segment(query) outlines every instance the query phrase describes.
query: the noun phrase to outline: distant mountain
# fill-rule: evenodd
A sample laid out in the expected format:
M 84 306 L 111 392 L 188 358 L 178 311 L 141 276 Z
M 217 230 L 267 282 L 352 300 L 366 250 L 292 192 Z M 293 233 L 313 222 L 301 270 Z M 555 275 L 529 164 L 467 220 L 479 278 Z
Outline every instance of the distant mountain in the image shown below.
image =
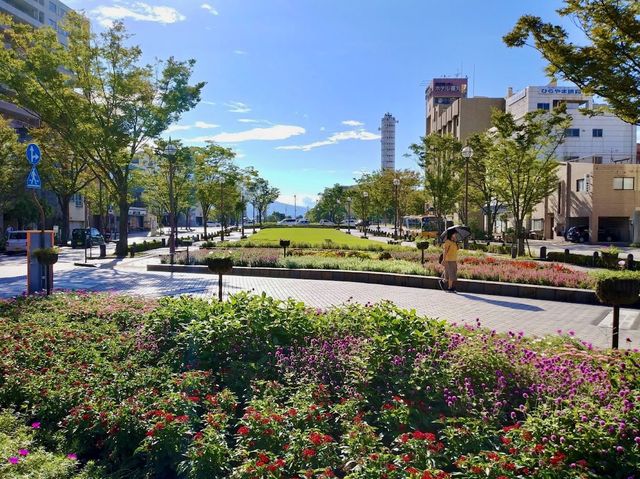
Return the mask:
M 300 205 L 295 206 L 295 209 L 293 204 L 288 204 L 280 202 L 275 202 L 268 206 L 267 215 L 277 212 L 284 214 L 289 217 L 294 217 L 294 209 L 297 216 L 303 215 L 303 216 L 307 213 L 310 208 L 306 206 Z M 248 205 L 247 210 L 247 217 L 250 218 L 253 216 L 253 213 L 251 205 Z

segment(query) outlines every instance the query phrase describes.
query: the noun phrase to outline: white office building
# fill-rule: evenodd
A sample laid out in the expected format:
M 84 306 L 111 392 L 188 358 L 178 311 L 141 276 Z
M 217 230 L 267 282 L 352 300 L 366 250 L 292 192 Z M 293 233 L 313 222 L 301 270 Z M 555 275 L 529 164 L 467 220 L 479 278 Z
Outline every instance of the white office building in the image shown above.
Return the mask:
M 563 103 L 567 105 L 567 112 L 572 116 L 572 124 L 566 131 L 565 139 L 556 152 L 557 159 L 561 161 L 576 161 L 597 163 L 636 163 L 636 127 L 623 121 L 611 113 L 605 113 L 594 116 L 584 115 L 579 109 L 586 108 L 591 109 L 599 105 L 594 104 L 593 97 L 583 94 L 579 88 L 549 85 L 547 86 L 529 86 L 513 95 L 510 87 L 506 99 L 506 111 L 512 113 L 516 120 L 520 119 L 528 112 L 542 109 L 549 111 Z
M 395 170 L 395 132 L 397 120 L 389 113 L 386 113 L 382 119 L 380 128 L 381 134 L 381 166 L 382 170 Z
M 0 0 L 0 13 L 8 14 L 17 20 L 39 27 L 49 26 L 56 30 L 61 43 L 66 44 L 66 36 L 60 27 L 60 23 L 70 8 L 63 3 L 57 0 Z

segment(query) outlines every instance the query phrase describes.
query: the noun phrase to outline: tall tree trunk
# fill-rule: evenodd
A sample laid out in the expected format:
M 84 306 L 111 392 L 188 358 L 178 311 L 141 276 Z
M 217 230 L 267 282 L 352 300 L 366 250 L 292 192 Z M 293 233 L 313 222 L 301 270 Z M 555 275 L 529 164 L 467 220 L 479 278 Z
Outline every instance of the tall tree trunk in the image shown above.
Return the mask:
M 116 255 L 122 257 L 127 255 L 128 247 L 128 219 L 129 205 L 126 191 L 119 193 L 118 206 L 119 204 L 119 239 L 116 248 Z
M 522 229 L 523 223 L 523 219 L 516 220 L 514 236 L 515 236 L 517 243 L 517 255 L 520 256 L 524 255 L 525 250 L 524 249 L 524 238 Z
M 62 221 L 60 239 L 60 243 L 64 246 L 66 246 L 69 239 L 70 208 L 69 203 L 70 205 L 71 195 L 58 195 L 58 200 L 61 208 L 62 216 Z

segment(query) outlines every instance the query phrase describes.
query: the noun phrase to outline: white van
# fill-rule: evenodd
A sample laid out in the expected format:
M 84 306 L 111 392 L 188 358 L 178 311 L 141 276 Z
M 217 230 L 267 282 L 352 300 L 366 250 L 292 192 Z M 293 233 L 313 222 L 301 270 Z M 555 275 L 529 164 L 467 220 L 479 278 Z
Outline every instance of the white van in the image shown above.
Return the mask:
M 285 225 L 292 226 L 296 224 L 296 220 L 292 218 L 287 218 L 278 222 L 279 225 Z
M 27 232 L 22 230 L 15 230 L 17 231 L 12 231 L 7 234 L 6 250 L 7 254 L 16 253 L 27 253 Z

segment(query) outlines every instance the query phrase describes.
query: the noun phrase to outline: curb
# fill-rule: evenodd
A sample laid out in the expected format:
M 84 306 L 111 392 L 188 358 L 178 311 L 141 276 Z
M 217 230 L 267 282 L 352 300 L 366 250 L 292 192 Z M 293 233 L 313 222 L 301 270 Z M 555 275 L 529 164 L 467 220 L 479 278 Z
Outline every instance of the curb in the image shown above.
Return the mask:
M 248 276 L 278 278 L 319 280 L 346 281 L 427 289 L 440 289 L 438 283 L 439 278 L 431 276 L 410 275 L 376 272 L 311 269 L 302 269 L 234 267 L 230 274 L 237 276 Z M 602 305 L 592 290 L 486 281 L 460 279 L 457 283 L 457 291 L 463 293 L 471 293 L 573 303 L 595 305 Z M 147 265 L 147 271 L 207 274 L 212 274 L 206 266 L 168 265 Z

